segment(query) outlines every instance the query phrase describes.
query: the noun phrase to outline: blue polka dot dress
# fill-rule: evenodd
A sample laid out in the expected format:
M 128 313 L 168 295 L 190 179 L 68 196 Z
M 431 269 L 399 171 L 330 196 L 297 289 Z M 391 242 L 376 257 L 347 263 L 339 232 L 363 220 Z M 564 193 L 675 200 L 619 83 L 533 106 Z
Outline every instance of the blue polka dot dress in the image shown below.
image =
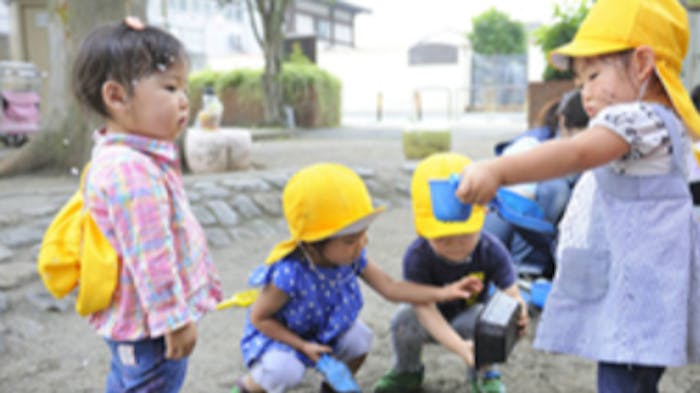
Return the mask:
M 364 304 L 357 279 L 367 265 L 364 249 L 361 256 L 349 266 L 320 267 L 310 264 L 300 253 L 296 252 L 275 263 L 260 267 L 253 272 L 249 281 L 254 285 L 263 285 L 272 284 L 284 292 L 289 298 L 286 304 L 275 314 L 275 318 L 293 332 L 305 340 L 315 342 L 333 347 L 336 339 L 352 326 Z M 297 357 L 308 366 L 314 365 L 306 356 L 287 345 L 269 338 L 253 326 L 248 315 L 246 319 L 241 345 L 244 360 L 248 368 L 267 351 L 272 349 L 295 352 Z

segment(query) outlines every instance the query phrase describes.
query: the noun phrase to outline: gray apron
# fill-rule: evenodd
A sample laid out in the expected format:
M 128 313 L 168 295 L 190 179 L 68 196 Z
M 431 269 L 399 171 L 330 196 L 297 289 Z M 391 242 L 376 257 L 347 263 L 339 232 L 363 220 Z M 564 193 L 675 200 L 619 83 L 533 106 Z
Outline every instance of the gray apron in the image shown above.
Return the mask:
M 670 110 L 659 105 L 653 105 L 654 111 L 660 116 L 669 132 L 673 149 L 672 170 L 667 174 L 643 176 L 618 175 L 608 164 L 584 174 L 577 185 L 560 227 L 560 238 L 557 253 L 557 273 L 536 334 L 535 347 L 542 350 L 572 354 L 598 361 L 655 366 L 679 366 L 698 361 L 700 353 L 700 229 L 693 213 L 691 199 L 683 170 L 686 159 L 682 125 Z

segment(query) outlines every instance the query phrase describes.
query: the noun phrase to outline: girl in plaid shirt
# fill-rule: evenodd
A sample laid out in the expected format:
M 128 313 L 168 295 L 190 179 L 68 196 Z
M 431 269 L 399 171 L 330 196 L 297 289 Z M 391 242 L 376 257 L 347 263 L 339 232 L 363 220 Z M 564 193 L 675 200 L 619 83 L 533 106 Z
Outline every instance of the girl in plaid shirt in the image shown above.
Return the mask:
M 104 118 L 105 126 L 94 134 L 95 146 L 85 184 L 85 206 L 120 257 L 118 282 L 110 306 L 90 316 L 90 323 L 105 340 L 112 353 L 111 367 L 107 380 L 106 392 L 142 391 L 155 392 L 178 392 L 184 380 L 188 358 L 194 347 L 197 335 L 196 323 L 221 300 L 220 283 L 208 251 L 203 231 L 189 207 L 182 181 L 174 139 L 187 124 L 189 110 L 187 88 L 188 59 L 183 44 L 170 34 L 129 17 L 120 23 L 99 27 L 89 34 L 80 48 L 73 69 L 73 91 L 80 103 Z

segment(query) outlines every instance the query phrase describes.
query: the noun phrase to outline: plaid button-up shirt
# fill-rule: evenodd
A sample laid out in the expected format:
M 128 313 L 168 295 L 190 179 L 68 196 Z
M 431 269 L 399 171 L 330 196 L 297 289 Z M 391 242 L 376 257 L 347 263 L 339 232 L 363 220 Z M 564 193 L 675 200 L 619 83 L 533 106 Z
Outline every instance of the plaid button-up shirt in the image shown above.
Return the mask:
M 90 322 L 100 335 L 118 341 L 128 341 L 161 336 L 190 322 L 196 322 L 208 311 L 212 310 L 221 298 L 220 282 L 208 250 L 203 230 L 197 221 L 186 197 L 178 162 L 175 144 L 130 134 L 108 134 L 96 132 L 91 166 L 85 184 L 85 203 L 100 228 L 120 256 L 119 281 L 109 307 L 91 315 Z

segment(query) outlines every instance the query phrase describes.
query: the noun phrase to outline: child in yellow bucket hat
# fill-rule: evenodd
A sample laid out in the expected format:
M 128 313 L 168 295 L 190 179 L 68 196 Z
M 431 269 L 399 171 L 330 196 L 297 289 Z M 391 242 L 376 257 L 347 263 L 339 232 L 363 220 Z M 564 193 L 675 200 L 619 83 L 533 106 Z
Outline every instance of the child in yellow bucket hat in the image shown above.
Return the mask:
M 346 363 L 353 372 L 360 367 L 370 348 L 372 332 L 358 317 L 363 304 L 358 278 L 362 278 L 370 287 L 389 300 L 411 302 L 429 302 L 469 298 L 480 283 L 474 278 L 465 278 L 448 286 L 436 287 L 394 280 L 366 255 L 367 227 L 384 208 L 373 208 L 369 193 L 361 178 L 349 168 L 338 164 L 322 163 L 305 167 L 291 177 L 283 191 L 283 208 L 291 237 L 273 247 L 264 265 L 254 271 L 248 281 L 262 288 L 246 320 L 241 346 L 244 360 L 250 371 L 236 382 L 233 392 L 284 392 L 300 383 L 307 367 L 313 366 L 325 352 Z
M 479 278 L 485 289 L 491 283 L 520 302 L 522 312 L 519 324 L 523 334 L 528 324 L 527 310 L 517 286 L 515 270 L 509 254 L 505 247 L 495 236 L 482 231 L 486 210 L 484 206 L 473 206 L 471 216 L 465 222 L 442 222 L 434 218 L 428 180 L 447 179 L 452 173 L 457 173 L 471 162 L 469 158 L 455 153 L 437 153 L 419 162 L 414 172 L 411 183 L 411 194 L 414 222 L 418 237 L 408 246 L 403 259 L 403 275 L 406 280 L 427 285 L 444 285 L 470 276 Z M 460 300 L 407 305 L 401 305 L 392 318 L 391 331 L 394 354 L 392 367 L 374 386 L 374 393 L 400 393 L 420 390 L 424 372 L 420 353 L 424 344 L 437 342 L 463 359 L 469 367 L 470 392 L 498 393 L 506 391 L 495 367 L 486 367 L 476 371 L 470 364 L 472 353 L 472 340 L 477 318 L 487 298 L 487 291 L 479 291 L 466 301 Z
M 550 61 L 559 68 L 572 67 L 581 91 L 585 110 L 591 117 L 588 129 L 572 138 L 548 142 L 522 154 L 499 158 L 464 168 L 457 194 L 465 203 L 486 203 L 501 185 L 551 178 L 587 169 L 577 185 L 560 226 L 559 245 L 556 253 L 557 273 L 536 335 L 535 346 L 543 350 L 578 355 L 598 362 L 598 392 L 656 392 L 659 381 L 666 367 L 698 362 L 700 358 L 700 229 L 694 217 L 685 174 L 686 157 L 688 150 L 686 128 L 697 136 L 700 132 L 700 120 L 680 79 L 681 63 L 686 53 L 689 33 L 686 11 L 678 0 L 600 0 L 593 5 L 573 40 L 550 53 Z

